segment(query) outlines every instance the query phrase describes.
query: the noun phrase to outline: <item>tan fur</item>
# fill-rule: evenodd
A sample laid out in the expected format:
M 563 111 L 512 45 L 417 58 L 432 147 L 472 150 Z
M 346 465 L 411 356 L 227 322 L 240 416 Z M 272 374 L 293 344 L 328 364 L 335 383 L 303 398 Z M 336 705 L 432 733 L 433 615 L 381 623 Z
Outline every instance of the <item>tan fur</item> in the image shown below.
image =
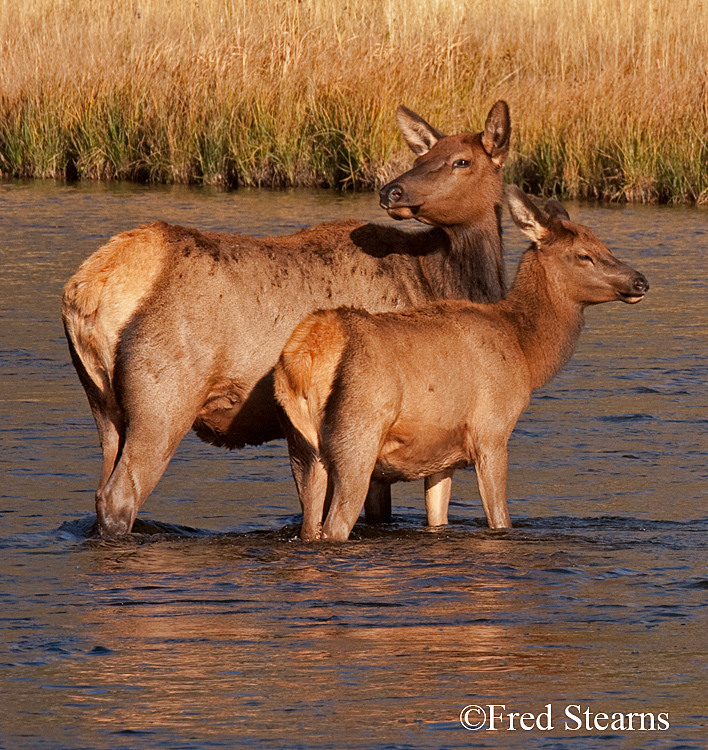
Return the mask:
M 115 349 L 120 331 L 133 314 L 164 266 L 167 247 L 162 236 L 160 223 L 119 234 L 85 261 L 65 286 L 62 304 L 62 313 L 70 339 L 75 342 L 75 350 L 90 378 L 107 397 L 114 369 Z
M 159 223 L 119 235 L 86 261 L 64 290 L 63 315 L 70 351 L 97 425 L 104 463 L 95 494 L 100 533 L 113 538 L 129 532 L 138 511 L 154 487 L 184 434 L 191 428 L 205 441 L 229 448 L 257 445 L 285 436 L 273 390 L 274 368 L 281 350 L 298 321 L 315 309 L 353 306 L 372 311 L 409 309 L 438 299 L 499 300 L 507 289 L 498 216 L 502 197 L 501 165 L 508 149 L 509 112 L 501 100 L 492 107 L 485 124 L 485 145 L 479 132 L 443 137 L 412 112 L 418 132 L 430 131 L 429 145 L 417 146 L 415 167 L 381 189 L 380 203 L 395 218 L 417 220 L 431 227 L 413 234 L 388 225 L 350 221 L 328 223 L 284 237 L 256 237 L 210 232 Z M 308 352 L 302 352 L 304 366 L 292 374 L 296 382 L 306 376 L 316 383 L 309 404 L 300 403 L 305 431 L 316 442 L 311 423 L 329 394 L 336 366 L 326 358 L 321 368 L 307 367 Z M 336 349 L 342 335 L 326 317 L 313 321 L 323 340 L 334 337 Z M 375 517 L 390 517 L 390 503 L 383 499 Z
M 308 316 L 297 326 L 286 344 L 277 364 L 275 374 L 275 389 L 276 397 L 286 410 L 292 424 L 314 448 L 319 449 L 319 436 L 318 431 L 324 407 L 331 392 L 336 372 L 346 341 L 346 336 L 338 317 L 334 311 L 319 311 Z
M 281 355 L 276 374 L 276 395 L 296 431 L 286 430 L 293 474 L 303 509 L 303 540 L 347 540 L 364 504 L 370 477 L 388 483 L 430 476 L 426 504 L 430 524 L 446 523 L 450 481 L 454 468 L 474 464 L 482 503 L 491 529 L 511 527 L 506 501 L 507 442 L 534 389 L 549 381 L 570 358 L 583 326 L 586 306 L 619 300 L 634 304 L 649 290 L 645 277 L 615 258 L 590 230 L 572 222 L 561 205 L 551 201 L 543 211 L 516 187 L 507 192 L 513 220 L 535 242 L 521 260 L 515 283 L 507 298 L 492 304 L 475 304 L 468 301 L 439 301 L 413 311 L 374 313 L 348 308 L 310 315 L 296 329 Z M 303 446 L 299 436 L 306 437 L 311 446 Z M 332 499 L 327 511 L 326 492 Z

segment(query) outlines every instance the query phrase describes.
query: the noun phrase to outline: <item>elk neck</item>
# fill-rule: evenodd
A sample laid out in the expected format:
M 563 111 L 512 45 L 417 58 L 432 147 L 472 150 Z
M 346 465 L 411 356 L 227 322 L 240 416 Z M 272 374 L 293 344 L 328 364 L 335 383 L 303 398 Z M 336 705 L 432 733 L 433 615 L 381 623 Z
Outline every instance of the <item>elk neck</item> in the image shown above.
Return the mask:
M 535 246 L 525 252 L 520 263 L 515 282 L 507 297 L 499 305 L 499 309 L 512 323 L 516 329 L 520 345 L 526 357 L 531 375 L 531 386 L 533 390 L 544 385 L 562 368 L 572 355 L 584 324 L 583 306 L 566 295 L 549 277 L 539 257 L 540 252 Z
M 422 258 L 425 273 L 437 298 L 459 298 L 482 303 L 493 303 L 499 301 L 506 293 L 506 276 L 503 254 L 501 222 L 501 204 L 495 206 L 495 216 L 488 221 L 440 227 L 445 236 L 442 241 L 446 246 L 446 252 Z

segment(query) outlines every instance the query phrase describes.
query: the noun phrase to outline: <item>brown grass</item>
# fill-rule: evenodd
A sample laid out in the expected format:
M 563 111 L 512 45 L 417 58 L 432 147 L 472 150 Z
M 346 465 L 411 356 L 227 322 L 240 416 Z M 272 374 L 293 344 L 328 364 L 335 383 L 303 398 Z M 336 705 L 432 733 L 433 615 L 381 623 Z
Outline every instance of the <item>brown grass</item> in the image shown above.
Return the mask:
M 4 174 L 262 185 L 322 185 L 371 189 L 411 161 L 395 129 L 393 112 L 403 102 L 446 131 L 480 127 L 491 104 L 500 97 L 510 102 L 515 136 L 508 178 L 538 192 L 575 197 L 653 201 L 706 201 L 708 197 L 708 0 L 337 0 L 151 0 L 119 2 L 115 0 L 4 0 L 0 6 L 0 168 Z

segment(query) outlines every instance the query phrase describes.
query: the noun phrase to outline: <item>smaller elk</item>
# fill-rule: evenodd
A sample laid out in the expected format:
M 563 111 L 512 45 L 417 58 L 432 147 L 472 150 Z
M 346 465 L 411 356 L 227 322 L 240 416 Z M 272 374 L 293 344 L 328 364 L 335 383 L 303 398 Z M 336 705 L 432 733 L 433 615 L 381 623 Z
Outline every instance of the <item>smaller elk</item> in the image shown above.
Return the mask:
M 571 221 L 563 206 L 551 200 L 542 211 L 518 188 L 511 186 L 507 195 L 513 221 L 534 242 L 521 259 L 514 286 L 505 299 L 491 305 L 464 301 L 439 301 L 413 311 L 373 314 L 355 309 L 320 310 L 307 316 L 293 332 L 280 357 L 275 376 L 276 397 L 284 410 L 291 464 L 303 512 L 302 540 L 347 540 L 364 504 L 370 477 L 389 483 L 449 473 L 456 468 L 474 464 L 483 505 L 490 528 L 507 528 L 511 525 L 506 502 L 507 441 L 533 390 L 546 384 L 570 358 L 582 330 L 586 306 L 617 300 L 637 304 L 650 287 L 644 276 L 614 257 L 589 229 Z

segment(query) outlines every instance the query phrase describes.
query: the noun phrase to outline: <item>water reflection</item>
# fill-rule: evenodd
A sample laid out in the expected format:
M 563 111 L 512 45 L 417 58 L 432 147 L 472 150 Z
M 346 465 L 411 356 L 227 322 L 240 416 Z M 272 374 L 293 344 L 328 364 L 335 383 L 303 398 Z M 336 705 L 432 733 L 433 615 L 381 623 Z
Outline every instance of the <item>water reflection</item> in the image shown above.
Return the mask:
M 89 616 L 102 624 L 94 631 L 98 642 L 109 645 L 113 653 L 103 661 L 99 674 L 92 668 L 76 679 L 90 684 L 138 686 L 149 693 L 149 712 L 141 711 L 141 721 L 174 727 L 174 704 L 211 715 L 215 709 L 210 696 L 225 693 L 212 720 L 234 722 L 234 714 L 248 716 L 250 725 L 284 728 L 272 709 L 281 705 L 301 731 L 311 731 L 318 709 L 327 713 L 344 702 L 366 707 L 366 714 L 342 709 L 340 720 L 358 732 L 366 722 L 376 722 L 379 729 L 393 731 L 399 722 L 439 721 L 451 711 L 447 698 L 435 697 L 436 685 L 480 678 L 492 693 L 500 687 L 502 674 L 527 668 L 531 640 L 512 622 L 503 622 L 509 603 L 495 582 L 451 573 L 449 557 L 430 559 L 429 553 L 404 542 L 402 551 L 389 542 L 360 547 L 355 556 L 334 549 L 332 556 L 291 547 L 258 549 L 234 541 L 206 544 L 200 554 L 191 544 L 188 561 L 182 545 L 140 548 L 121 557 L 97 555 L 98 574 L 112 584 L 108 589 L 95 582 L 90 596 L 98 604 Z M 389 699 L 400 705 L 393 719 Z M 455 545 L 445 555 L 464 552 Z M 206 680 L 210 690 L 200 694 Z M 161 683 L 169 673 L 169 687 Z M 405 559 L 415 552 L 412 564 Z M 213 546 L 220 548 L 215 560 Z
M 605 523 L 604 539 L 580 525 L 572 536 L 533 529 L 509 535 L 470 530 L 434 536 L 407 532 L 319 550 L 261 535 L 150 543 L 128 548 L 90 549 L 82 563 L 86 595 L 75 615 L 75 630 L 92 633 L 92 658 L 71 658 L 70 699 L 82 701 L 92 725 L 125 726 L 156 733 L 198 730 L 201 737 L 218 737 L 231 730 L 259 742 L 292 736 L 322 737 L 322 721 L 336 716 L 338 728 L 358 747 L 375 727 L 378 743 L 399 741 L 410 731 L 414 740 L 425 726 L 449 728 L 458 709 L 471 702 L 510 702 L 528 710 L 552 703 L 585 701 L 629 711 L 648 698 L 631 697 L 639 675 L 646 685 L 664 684 L 651 695 L 663 710 L 701 712 L 700 693 L 684 693 L 687 676 L 670 667 L 686 653 L 686 636 L 698 644 L 706 592 L 694 587 L 697 597 L 675 587 L 683 565 L 661 570 L 647 568 L 667 538 L 675 549 L 673 561 L 689 567 L 705 555 L 705 544 L 689 526 L 647 528 L 647 545 L 637 535 L 643 524 L 635 522 L 634 534 Z M 664 662 L 646 657 L 663 652 Z

